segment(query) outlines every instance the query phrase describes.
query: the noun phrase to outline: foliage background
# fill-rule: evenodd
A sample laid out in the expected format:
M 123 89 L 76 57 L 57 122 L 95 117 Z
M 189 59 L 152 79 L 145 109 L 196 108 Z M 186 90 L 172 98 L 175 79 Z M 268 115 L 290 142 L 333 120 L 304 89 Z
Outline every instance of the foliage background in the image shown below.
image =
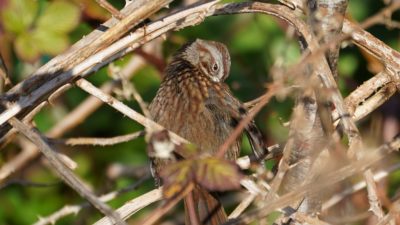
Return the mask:
M 43 0 L 0 0 L 0 50 L 11 76 L 12 82 L 16 84 L 49 60 L 53 56 L 60 53 L 111 16 L 92 0 L 51 1 Z M 227 82 L 237 97 L 244 102 L 260 96 L 265 89 L 265 83 L 271 80 L 270 71 L 278 60 L 286 66 L 290 66 L 298 60 L 300 53 L 296 39 L 286 33 L 287 25 L 272 17 L 261 15 L 236 15 L 207 18 L 202 24 L 169 34 L 163 45 L 163 60 L 168 61 L 172 53 L 184 43 L 195 38 L 215 40 L 225 43 L 231 52 L 232 64 L 231 74 Z M 6 182 L 0 185 L 0 224 L 30 224 L 38 220 L 39 216 L 49 215 L 67 204 L 76 204 L 83 201 L 78 195 L 60 181 L 41 159 L 36 159 L 17 172 Z M 142 137 L 136 140 L 110 147 L 70 147 L 60 146 L 60 150 L 73 158 L 80 165 L 75 172 L 94 188 L 97 194 L 101 194 L 130 185 L 141 178 L 132 174 L 112 179 L 108 177 L 107 172 L 112 165 L 118 164 L 147 171 L 149 163 L 145 150 L 146 146 Z M 110 137 L 141 130 L 141 126 L 122 116 L 108 106 L 103 106 L 84 122 L 63 137 Z M 380 64 L 355 46 L 351 46 L 342 51 L 339 63 L 340 85 L 341 90 L 345 95 L 381 69 Z M 360 122 L 362 135 L 369 141 L 371 146 L 379 145 L 386 139 L 388 119 L 395 119 L 390 122 L 399 131 L 400 100 L 398 94 L 369 117 Z M 287 129 L 282 125 L 282 121 L 289 121 L 293 99 L 281 99 L 272 101 L 257 117 L 257 124 L 267 136 L 269 144 L 280 143 L 286 139 Z M 72 88 L 35 117 L 36 126 L 43 132 L 49 129 L 85 99 L 88 95 L 77 88 Z M 159 85 L 161 76 L 152 64 L 148 63 L 131 79 L 146 102 L 150 102 Z M 382 0 L 350 0 L 347 17 L 361 22 L 385 6 Z M 384 26 L 375 26 L 367 30 L 395 49 L 400 50 L 398 29 L 389 29 Z M 102 217 L 97 211 L 87 207 L 77 215 L 67 216 L 56 224 L 88 224 Z M 153 180 L 149 179 L 136 190 L 128 192 L 110 203 L 114 207 L 122 205 L 125 201 L 153 188 Z M 16 155 L 20 150 L 17 144 L 13 144 L 0 151 L 0 166 Z M 111 79 L 106 67 L 91 75 L 89 80 L 98 86 Z M 388 196 L 395 196 L 400 183 L 400 171 L 389 176 Z M 118 8 L 123 7 L 123 0 L 108 1 Z M 151 210 L 152 206 L 135 215 L 134 221 Z M 138 104 L 133 101 L 125 101 L 129 105 L 140 112 Z M 125 65 L 130 55 L 116 62 L 117 65 Z M 243 154 L 249 153 L 249 145 L 244 141 Z M 178 209 L 169 215 L 171 219 L 178 215 L 182 216 Z M 368 206 L 366 201 L 358 204 L 360 210 Z M 171 8 L 181 5 L 183 1 L 175 1 Z M 28 182 L 41 185 L 36 187 Z M 234 202 L 227 203 L 234 206 Z

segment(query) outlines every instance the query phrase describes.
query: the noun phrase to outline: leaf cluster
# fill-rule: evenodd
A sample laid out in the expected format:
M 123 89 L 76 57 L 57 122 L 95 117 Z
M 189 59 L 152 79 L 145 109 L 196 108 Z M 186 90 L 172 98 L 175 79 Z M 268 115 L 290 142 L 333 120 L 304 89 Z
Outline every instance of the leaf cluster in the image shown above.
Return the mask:
M 14 39 L 13 44 L 15 51 L 20 59 L 27 61 L 33 61 L 43 54 L 55 55 L 65 50 L 69 45 L 69 40 L 68 33 L 75 29 L 80 20 L 80 11 L 77 6 L 66 1 L 55 1 L 40 5 L 40 1 L 22 0 L 12 0 L 1 10 L 1 20 L 6 33 L 11 36 L 10 39 Z
M 169 165 L 163 170 L 162 170 L 160 175 L 162 178 L 164 185 L 163 193 L 166 198 L 170 198 L 182 192 L 187 185 L 194 183 L 210 191 L 225 191 L 239 189 L 240 187 L 240 181 L 243 176 L 238 166 L 234 162 L 215 157 L 211 157 L 199 158 L 193 157 L 191 158 L 185 159 Z M 193 146 L 185 148 L 193 153 Z

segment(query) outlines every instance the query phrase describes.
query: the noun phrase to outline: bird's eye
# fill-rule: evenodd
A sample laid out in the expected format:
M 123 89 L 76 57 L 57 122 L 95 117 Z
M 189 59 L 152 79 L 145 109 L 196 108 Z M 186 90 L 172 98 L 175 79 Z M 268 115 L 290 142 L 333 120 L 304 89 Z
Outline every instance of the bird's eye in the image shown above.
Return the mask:
M 212 67 L 212 69 L 214 72 L 218 70 L 218 68 L 219 68 L 217 63 L 215 63 Z

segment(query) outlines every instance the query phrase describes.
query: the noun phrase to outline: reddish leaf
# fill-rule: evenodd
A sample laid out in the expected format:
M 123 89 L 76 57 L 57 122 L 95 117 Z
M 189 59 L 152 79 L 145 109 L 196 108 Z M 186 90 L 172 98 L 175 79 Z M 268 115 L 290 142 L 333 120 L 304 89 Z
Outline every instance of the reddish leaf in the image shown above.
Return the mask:
M 232 162 L 223 159 L 215 158 L 209 158 L 197 160 L 196 161 L 197 168 L 194 172 L 197 183 L 209 190 L 214 191 L 225 191 L 240 188 L 240 182 L 242 175 L 237 165 Z
M 176 153 L 180 155 L 182 158 L 187 159 L 195 158 L 195 157 L 199 156 L 200 152 L 198 147 L 190 143 L 186 144 L 182 144 L 176 147 Z
M 194 164 L 193 160 L 182 160 L 184 161 L 177 162 L 167 166 L 160 173 L 164 185 L 163 190 L 163 194 L 165 198 L 170 198 L 181 192 L 189 183 L 193 181 L 193 174 Z

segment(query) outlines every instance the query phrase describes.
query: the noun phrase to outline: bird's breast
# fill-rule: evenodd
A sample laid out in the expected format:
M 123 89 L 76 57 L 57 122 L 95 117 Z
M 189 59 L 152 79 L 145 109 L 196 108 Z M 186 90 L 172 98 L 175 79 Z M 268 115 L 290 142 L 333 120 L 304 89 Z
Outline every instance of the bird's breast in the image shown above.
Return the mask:
M 225 110 L 223 105 L 218 103 L 217 99 L 213 99 L 215 96 L 206 95 L 200 91 L 201 84 L 196 85 L 192 85 L 193 90 L 186 90 L 178 89 L 165 91 L 169 93 L 169 98 L 159 97 L 167 95 L 161 89 L 150 106 L 150 111 L 154 120 L 163 126 L 167 129 L 172 131 L 200 147 L 204 153 L 214 154 L 223 143 L 233 130 L 234 126 L 227 110 Z M 235 150 L 231 150 L 227 157 L 233 159 L 237 157 L 238 151 L 238 146 L 234 145 Z

